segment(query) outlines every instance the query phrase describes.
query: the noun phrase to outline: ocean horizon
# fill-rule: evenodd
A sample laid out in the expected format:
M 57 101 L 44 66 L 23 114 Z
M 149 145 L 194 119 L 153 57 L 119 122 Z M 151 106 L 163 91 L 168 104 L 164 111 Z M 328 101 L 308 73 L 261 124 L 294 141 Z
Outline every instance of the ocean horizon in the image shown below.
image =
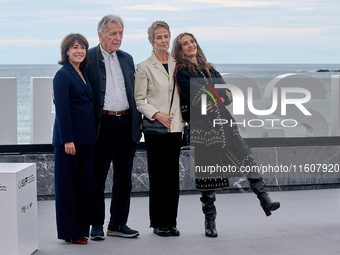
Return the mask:
M 331 75 L 340 75 L 340 72 L 332 72 L 332 70 L 340 70 L 340 64 L 215 64 L 216 69 L 221 73 L 231 73 L 243 75 L 249 78 L 255 79 L 260 78 L 265 78 L 272 79 L 283 74 L 293 73 L 304 74 L 325 81 L 324 85 L 327 93 L 327 100 L 319 100 L 324 102 L 324 104 L 318 104 L 317 108 L 326 118 L 329 124 L 330 122 L 330 106 L 326 105 L 330 98 L 331 94 L 330 87 L 330 81 Z M 0 77 L 13 77 L 17 78 L 17 114 L 18 144 L 30 144 L 30 77 L 53 77 L 57 71 L 61 66 L 57 64 L 47 64 L 37 65 L 39 64 L 27 65 L 0 65 Z M 259 85 L 262 94 L 266 85 Z M 316 72 L 319 70 L 330 70 L 330 72 Z M 301 135 L 292 133 L 292 136 L 301 136 Z

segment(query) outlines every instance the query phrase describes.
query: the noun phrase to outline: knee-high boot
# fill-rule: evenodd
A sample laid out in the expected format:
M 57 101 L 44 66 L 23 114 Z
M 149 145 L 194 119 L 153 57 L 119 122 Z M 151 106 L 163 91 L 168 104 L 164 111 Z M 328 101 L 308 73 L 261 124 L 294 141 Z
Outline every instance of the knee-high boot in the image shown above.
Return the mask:
M 260 204 L 264 211 L 267 217 L 271 215 L 271 211 L 275 211 L 276 210 L 280 207 L 280 203 L 278 202 L 273 202 L 270 198 L 267 192 L 264 184 L 263 180 L 264 179 L 260 176 L 253 177 L 248 179 L 250 186 L 253 191 L 257 196 L 260 202 Z
M 212 191 L 201 191 L 202 195 L 200 199 L 202 203 L 202 210 L 205 216 L 205 235 L 209 237 L 217 237 L 218 233 L 217 233 L 215 220 L 217 212 L 214 203 L 216 199 L 215 194 L 215 190 L 210 190 Z

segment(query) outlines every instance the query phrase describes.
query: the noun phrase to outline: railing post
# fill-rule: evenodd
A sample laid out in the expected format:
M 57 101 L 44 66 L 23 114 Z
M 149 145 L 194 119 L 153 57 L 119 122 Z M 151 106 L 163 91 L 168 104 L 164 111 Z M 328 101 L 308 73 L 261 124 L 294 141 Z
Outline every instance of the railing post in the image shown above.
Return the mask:
M 8 145 L 17 144 L 17 78 L 0 78 L 0 137 L 0 145 Z
M 52 101 L 52 92 L 53 86 L 52 84 L 53 78 L 49 77 L 43 77 L 45 78 L 37 77 L 30 77 L 31 101 L 31 144 L 50 144 L 52 136 L 52 130 L 54 119 L 55 114 L 54 113 Z

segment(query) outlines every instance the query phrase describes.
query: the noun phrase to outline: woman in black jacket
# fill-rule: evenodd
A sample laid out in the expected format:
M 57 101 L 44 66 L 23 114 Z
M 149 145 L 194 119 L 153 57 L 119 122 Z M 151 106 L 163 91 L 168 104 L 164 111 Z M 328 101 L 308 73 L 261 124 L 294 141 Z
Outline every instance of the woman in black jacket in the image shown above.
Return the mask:
M 58 237 L 60 239 L 77 244 L 87 244 L 87 239 L 89 232 L 91 216 L 92 200 L 93 151 L 93 145 L 96 140 L 95 126 L 93 108 L 93 94 L 92 89 L 84 69 L 88 63 L 87 52 L 89 45 L 85 37 L 79 34 L 70 34 L 63 39 L 61 46 L 61 60 L 59 62 L 62 66 L 56 74 L 53 80 L 53 86 L 56 115 L 53 132 L 53 141 L 55 160 L 55 192 L 56 218 Z
M 205 215 L 205 235 L 209 237 L 217 237 L 216 224 L 215 226 L 216 210 L 214 203 L 216 190 L 228 187 L 228 177 L 237 176 L 242 176 L 242 168 L 247 167 L 256 167 L 257 163 L 252 156 L 249 148 L 240 135 L 236 124 L 229 125 L 230 122 L 236 122 L 228 111 L 225 106 L 231 103 L 232 98 L 229 90 L 223 89 L 214 89 L 214 84 L 221 84 L 225 83 L 219 72 L 214 67 L 211 63 L 207 62 L 206 58 L 193 34 L 187 33 L 182 33 L 176 37 L 173 44 L 172 53 L 176 61 L 175 76 L 181 95 L 181 106 L 183 119 L 190 124 L 190 140 L 195 149 L 195 168 L 196 186 L 202 193 L 201 199 L 203 212 Z M 277 210 L 280 206 L 280 202 L 273 202 L 266 191 L 262 177 L 257 173 L 253 172 L 246 175 L 253 191 L 257 196 L 263 209 L 267 216 L 271 215 L 271 211 Z M 228 171 L 213 175 L 205 170 L 210 166 L 216 166 L 227 167 Z M 201 106 L 205 104 L 202 100 L 208 96 L 214 100 L 206 103 L 206 114 L 202 113 Z M 228 120 L 228 125 L 214 125 L 213 119 L 221 119 Z

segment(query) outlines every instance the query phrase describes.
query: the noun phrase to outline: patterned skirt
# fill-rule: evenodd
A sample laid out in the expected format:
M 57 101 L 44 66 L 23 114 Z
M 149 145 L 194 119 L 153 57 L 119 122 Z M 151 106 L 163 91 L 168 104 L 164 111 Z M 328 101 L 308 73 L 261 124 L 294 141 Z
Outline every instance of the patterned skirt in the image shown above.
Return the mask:
M 246 171 L 240 171 L 247 167 L 256 167 L 257 163 L 254 159 L 248 146 L 240 135 L 237 126 L 232 128 L 232 140 L 233 138 L 232 146 L 225 146 L 225 143 L 215 142 L 209 144 L 198 142 L 200 140 L 195 139 L 192 143 L 195 153 L 195 176 L 196 188 L 202 191 L 224 189 L 229 187 L 228 177 L 241 177 L 245 176 Z

